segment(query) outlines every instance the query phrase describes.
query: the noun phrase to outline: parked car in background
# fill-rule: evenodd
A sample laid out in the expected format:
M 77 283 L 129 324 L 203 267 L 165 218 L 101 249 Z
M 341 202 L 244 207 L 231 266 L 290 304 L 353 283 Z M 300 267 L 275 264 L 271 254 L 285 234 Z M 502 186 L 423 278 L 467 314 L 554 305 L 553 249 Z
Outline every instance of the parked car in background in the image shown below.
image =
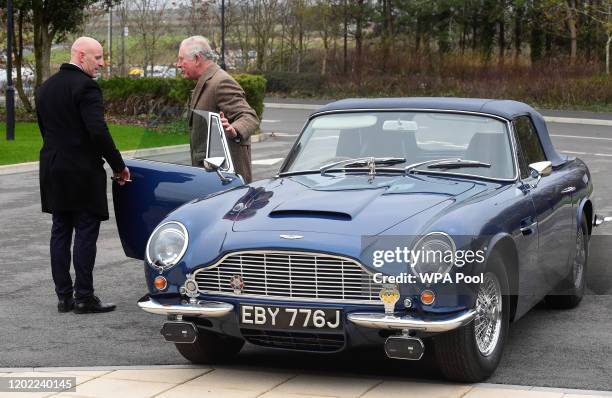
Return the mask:
M 556 153 L 541 115 L 523 103 L 499 100 L 436 98 L 342 100 L 329 104 L 312 114 L 275 177 L 247 184 L 234 172 L 232 157 L 216 114 L 197 113 L 208 133 L 207 159 L 203 168 L 140 160 L 127 160 L 134 182 L 123 187 L 113 186 L 116 219 L 123 247 L 127 256 L 144 260 L 144 270 L 149 292 L 137 303 L 144 311 L 167 316 L 161 332 L 184 357 L 196 363 L 212 363 L 238 353 L 245 342 L 278 349 L 328 353 L 377 345 L 392 358 L 419 360 L 425 350 L 432 350 L 443 375 L 452 380 L 475 382 L 491 376 L 501 359 L 510 324 L 543 299 L 552 307 L 569 308 L 578 305 L 584 295 L 590 234 L 598 219 L 592 198 L 593 185 L 588 167 L 580 159 Z M 450 258 L 400 260 L 402 247 L 411 251 L 454 253 Z M 480 257 L 458 263 L 458 252 L 480 253 Z M 441 280 L 423 279 L 422 275 L 439 275 Z

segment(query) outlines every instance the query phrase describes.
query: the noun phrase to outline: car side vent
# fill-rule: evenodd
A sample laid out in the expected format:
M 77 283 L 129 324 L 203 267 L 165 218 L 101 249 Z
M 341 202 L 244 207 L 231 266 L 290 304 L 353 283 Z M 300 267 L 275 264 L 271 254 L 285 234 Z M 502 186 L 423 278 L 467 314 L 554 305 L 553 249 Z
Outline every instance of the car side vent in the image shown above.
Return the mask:
M 349 214 L 341 212 L 328 211 L 306 210 L 275 210 L 268 215 L 273 218 L 319 218 L 335 220 L 344 221 L 349 221 L 353 218 Z

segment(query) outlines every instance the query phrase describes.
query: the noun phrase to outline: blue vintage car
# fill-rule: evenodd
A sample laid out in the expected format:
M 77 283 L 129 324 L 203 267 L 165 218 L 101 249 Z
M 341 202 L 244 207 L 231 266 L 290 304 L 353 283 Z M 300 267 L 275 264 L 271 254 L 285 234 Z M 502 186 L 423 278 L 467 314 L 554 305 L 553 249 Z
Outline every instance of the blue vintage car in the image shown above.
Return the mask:
M 142 260 L 149 292 L 137 303 L 146 312 L 167 316 L 161 332 L 185 358 L 197 363 L 210 363 L 237 354 L 246 342 L 278 349 L 328 353 L 377 345 L 392 358 L 419 360 L 426 349 L 432 350 L 444 376 L 457 381 L 478 381 L 490 376 L 500 361 L 509 326 L 542 299 L 555 308 L 576 307 L 584 294 L 589 238 L 593 227 L 602 220 L 595 216 L 590 171 L 581 160 L 555 152 L 542 116 L 524 103 L 502 100 L 435 98 L 341 100 L 327 105 L 311 115 L 276 176 L 246 185 L 234 172 L 232 160 L 217 114 L 198 112 L 199 124 L 209 136 L 203 168 L 141 160 L 128 160 L 133 182 L 113 189 L 116 218 L 125 255 Z

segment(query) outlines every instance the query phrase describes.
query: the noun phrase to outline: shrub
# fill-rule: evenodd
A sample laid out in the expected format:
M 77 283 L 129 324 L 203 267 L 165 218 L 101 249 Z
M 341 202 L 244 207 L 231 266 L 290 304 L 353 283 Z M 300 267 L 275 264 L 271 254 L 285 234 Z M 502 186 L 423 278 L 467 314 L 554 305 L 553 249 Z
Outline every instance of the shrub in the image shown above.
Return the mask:
M 196 82 L 181 77 L 177 78 L 140 78 L 136 79 L 120 77 L 115 77 L 107 80 L 100 80 L 99 84 L 103 91 L 107 112 L 112 115 L 130 116 L 147 115 L 154 117 L 157 121 L 152 121 L 153 125 L 180 117 L 185 111 Z M 254 108 L 260 118 L 263 112 L 263 102 L 265 94 L 266 80 L 261 76 L 245 74 L 234 76 L 246 93 L 247 102 Z
M 112 114 L 135 116 L 143 114 L 153 114 L 164 120 L 179 116 L 183 111 L 195 82 L 180 78 L 142 78 L 136 79 L 130 78 L 116 77 L 106 80 L 100 80 L 99 83 L 103 91 L 107 111 Z
M 265 76 L 250 74 L 239 74 L 233 76 L 241 86 L 245 92 L 247 101 L 251 107 L 255 110 L 260 120 L 262 116 L 264 108 L 264 99 L 266 91 L 266 86 L 267 82 Z

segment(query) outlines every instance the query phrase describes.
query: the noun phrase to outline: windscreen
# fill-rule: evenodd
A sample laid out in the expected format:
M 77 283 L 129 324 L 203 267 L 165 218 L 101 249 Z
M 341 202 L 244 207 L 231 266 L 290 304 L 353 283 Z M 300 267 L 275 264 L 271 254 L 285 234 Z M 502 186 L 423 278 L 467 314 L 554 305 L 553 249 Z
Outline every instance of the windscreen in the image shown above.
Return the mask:
M 506 125 L 503 121 L 490 117 L 467 114 L 436 112 L 352 112 L 321 115 L 311 119 L 300 139 L 296 144 L 283 171 L 288 172 L 316 170 L 327 164 L 341 160 L 368 157 L 397 157 L 406 159 L 405 163 L 392 166 L 397 169 L 413 163 L 439 159 L 456 159 L 471 160 L 490 164 L 490 167 L 453 168 L 450 172 L 495 178 L 512 179 L 515 175 L 515 171 L 510 140 Z

